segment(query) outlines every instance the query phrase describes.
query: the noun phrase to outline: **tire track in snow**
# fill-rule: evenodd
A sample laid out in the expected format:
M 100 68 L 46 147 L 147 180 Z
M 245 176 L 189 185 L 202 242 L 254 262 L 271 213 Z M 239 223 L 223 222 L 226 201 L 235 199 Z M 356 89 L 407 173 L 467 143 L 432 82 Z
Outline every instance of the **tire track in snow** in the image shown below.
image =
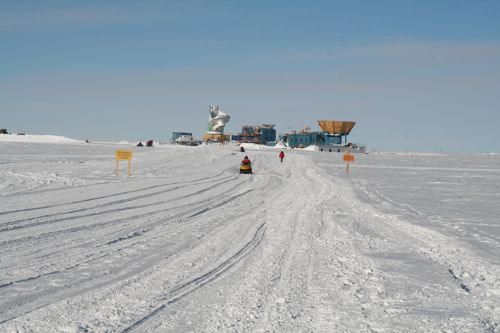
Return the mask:
M 85 207 L 64 212 L 60 212 L 33 217 L 31 218 L 15 220 L 1 224 L 0 232 L 4 231 L 17 229 L 15 226 L 19 223 L 33 221 L 49 217 L 60 216 L 77 213 L 110 206 L 122 204 L 147 198 L 154 196 L 172 192 L 184 186 L 177 186 L 164 190 L 147 193 L 131 197 L 103 203 L 90 207 Z M 175 199 L 182 199 L 190 196 L 199 194 L 216 187 L 207 187 L 201 190 Z M 224 179 L 218 180 L 217 186 L 223 185 L 225 180 L 226 181 L 237 178 L 235 176 L 231 176 Z M 131 191 L 133 194 L 133 192 L 149 190 L 160 186 L 154 186 L 139 190 Z M 216 181 L 212 181 L 210 182 L 206 182 L 190 184 L 188 185 L 211 184 Z M 118 194 L 108 195 L 104 197 L 108 198 L 123 194 L 123 192 L 119 192 Z M 80 203 L 97 200 L 94 198 L 77 202 Z M 66 205 L 57 205 L 61 207 Z M 124 192 L 128 194 L 130 192 Z M 13 225 L 14 227 L 9 227 Z
M 184 283 L 171 290 L 166 296 L 163 304 L 145 316 L 123 330 L 122 333 L 130 332 L 136 329 L 157 315 L 168 306 L 187 296 L 220 276 L 229 269 L 244 258 L 256 248 L 260 243 L 265 233 L 265 223 L 262 223 L 255 232 L 252 239 L 236 252 L 236 253 L 220 264 L 206 273 Z
M 140 219 L 156 215 L 167 212 L 171 210 L 188 207 L 194 208 L 193 207 L 200 204 L 206 205 L 207 203 L 205 199 L 187 204 L 173 207 L 140 214 L 125 218 L 115 219 L 110 221 L 99 223 L 94 223 L 91 225 L 86 225 L 74 228 L 70 228 L 65 230 L 60 230 L 43 234 L 36 237 L 32 236 L 1 242 L 0 246 L 10 245 L 21 242 L 43 240 L 45 236 L 59 236 L 64 234 L 87 230 L 92 230 L 96 228 L 116 223 L 120 223 L 125 222 L 130 219 Z M 152 207 L 156 204 L 169 203 L 180 200 L 199 194 L 206 192 L 206 191 L 216 189 L 213 185 L 212 187 L 207 187 L 192 193 L 177 197 L 173 200 L 169 200 L 151 205 Z M 45 222 L 43 224 L 72 220 L 76 217 L 70 217 L 68 218 L 58 219 Z M 129 207 L 125 209 L 131 209 L 145 207 L 149 206 L 149 204 L 141 206 Z M 230 192 L 239 186 L 241 184 L 237 183 L 228 190 Z M 78 217 L 86 218 L 84 217 L 99 215 L 97 214 L 87 214 Z M 184 215 L 182 212 L 173 216 L 175 218 Z M 227 185 L 223 181 L 216 186 Z M 221 198 L 212 200 L 213 203 Z M 103 213 L 109 213 L 110 211 L 100 212 Z M 120 211 L 120 209 L 112 211 Z M 232 177 L 231 178 L 236 179 L 236 177 Z M 40 226 L 40 223 L 36 224 Z
M 178 206 L 184 208 L 188 207 L 189 209 L 185 211 L 182 211 L 167 218 L 158 220 L 148 224 L 141 223 L 142 232 L 134 233 L 134 236 L 141 236 L 154 229 L 155 225 L 164 225 L 167 223 L 177 221 L 181 223 L 204 214 L 216 208 L 222 207 L 233 201 L 238 199 L 254 191 L 253 189 L 249 189 L 242 192 L 223 199 L 218 199 L 208 203 L 204 200 L 201 200 L 197 203 L 203 203 L 205 207 L 193 209 L 193 203 L 189 204 Z M 132 221 L 136 221 L 146 217 L 150 217 L 161 214 L 172 209 L 162 209 L 156 211 L 113 220 L 102 223 L 59 231 L 47 234 L 43 234 L 42 237 L 31 239 L 32 243 L 37 240 L 42 241 L 46 241 L 47 237 L 59 238 L 61 236 L 67 233 L 71 233 L 96 229 L 100 229 L 107 225 L 111 225 L 116 226 L 118 223 Z M 111 245 L 133 237 L 118 237 L 100 245 Z M 11 284 L 34 279 L 34 277 L 8 283 L 0 286 L 0 288 Z M 85 243 L 78 246 L 75 248 L 88 247 L 90 243 Z M 102 238 L 98 242 L 102 243 Z M 12 245 L 10 241 L 8 245 Z M 1 246 L 5 244 L 0 244 Z
M 215 304 L 217 311 L 192 321 L 198 321 L 198 326 L 188 327 L 192 331 L 233 331 L 237 332 L 256 331 L 306 331 L 307 325 L 297 326 L 298 322 L 302 321 L 304 308 L 304 300 L 312 273 L 310 244 L 312 235 L 311 225 L 315 222 L 314 213 L 317 206 L 310 204 L 325 198 L 328 194 L 320 180 L 302 175 L 303 168 L 307 167 L 302 158 L 294 156 L 291 163 L 286 166 L 275 165 L 281 172 L 279 179 L 282 186 L 268 188 L 263 209 L 263 217 L 257 220 L 265 219 L 268 232 L 259 249 L 227 282 L 223 281 L 217 283 L 215 291 L 203 290 L 203 298 L 213 298 L 217 295 L 221 303 Z M 174 331 L 184 328 L 182 321 L 171 324 L 171 317 L 162 317 L 163 325 L 154 329 L 159 332 L 163 330 Z M 187 312 L 200 310 L 195 300 L 190 300 L 182 303 L 190 302 Z M 273 178 L 277 174 L 274 169 L 269 171 Z M 207 322 L 217 325 L 210 327 L 203 326 Z M 300 199 L 295 201 L 297 192 L 301 194 Z M 293 321 L 295 326 L 288 325 L 288 321 Z M 176 313 L 184 310 L 176 309 Z M 321 210 L 315 213 L 321 214 Z
M 177 219 L 185 219 L 188 217 L 200 215 L 212 209 L 213 204 L 218 207 L 249 193 L 254 190 L 247 190 L 220 202 L 220 198 L 215 199 L 208 202 L 204 199 L 189 203 L 172 207 L 159 209 L 151 212 L 148 212 L 102 222 L 60 230 L 44 233 L 37 236 L 31 236 L 0 242 L 0 247 L 11 246 L 29 242 L 33 245 L 36 242 L 45 241 L 50 237 L 55 238 L 66 234 L 70 234 L 83 231 L 89 231 L 104 227 L 109 225 L 113 226 L 131 221 L 135 221 L 155 216 L 178 209 L 188 208 L 187 210 L 179 212 L 170 216 L 166 219 L 161 219 L 162 223 Z M 122 211 L 132 209 L 148 207 L 158 205 L 156 204 L 150 204 L 142 206 L 137 206 L 125 209 L 111 210 L 114 211 Z M 42 224 L 65 221 L 74 219 L 74 216 L 53 221 L 48 221 Z M 82 215 L 81 218 L 99 215 L 101 213 Z M 142 227 L 150 226 L 152 224 L 141 224 Z M 204 208 L 196 208 L 199 204 Z M 153 222 L 153 226 L 161 222 Z M 232 189 L 238 188 L 236 184 Z M 104 213 L 109 213 L 109 210 Z M 173 201 L 167 201 L 170 203 Z
M 63 301 L 66 299 L 71 300 L 75 296 L 88 293 L 94 294 L 94 289 L 96 289 L 95 293 L 99 294 L 100 293 L 96 290 L 101 288 L 101 286 L 106 286 L 109 281 L 103 284 L 99 281 L 102 277 L 97 277 L 97 280 L 84 284 L 87 286 L 82 288 L 78 283 L 71 288 L 67 285 L 61 288 L 60 292 L 55 295 L 39 295 L 40 298 L 33 299 L 34 303 L 30 306 L 22 306 L 14 310 L 16 314 L 16 318 L 21 317 L 25 314 L 32 312 L 34 310 L 43 308 L 47 309 L 47 307 L 55 302 Z M 227 220 L 228 216 L 227 213 L 234 213 L 238 211 L 231 208 L 229 210 L 225 209 L 220 210 L 225 206 L 218 201 L 223 197 L 227 197 L 227 195 L 235 192 L 233 187 L 233 189 L 227 192 L 219 194 L 215 194 L 216 199 L 210 203 L 207 202 L 206 198 L 213 196 L 209 194 L 203 195 L 206 197 L 204 204 L 213 204 L 212 209 L 216 209 L 217 213 L 216 213 L 208 214 L 206 207 L 197 207 L 200 209 L 193 210 L 194 207 L 190 204 L 185 205 L 188 209 L 184 210 L 187 214 L 174 221 L 174 222 L 190 224 L 192 220 L 202 221 L 205 214 L 209 215 L 210 219 L 214 221 L 216 214 L 221 215 L 223 224 L 221 225 L 222 229 L 226 229 L 225 224 L 234 224 L 231 220 Z M 245 183 L 250 184 L 251 180 L 254 180 L 254 185 L 249 187 L 253 191 L 260 191 L 259 187 L 269 185 L 263 178 L 259 180 L 257 176 L 253 178 L 239 177 L 239 179 L 244 180 Z M 141 252 L 140 255 L 148 257 L 149 255 L 153 254 L 163 261 L 165 260 L 166 256 L 160 257 L 163 251 L 159 246 L 154 249 L 154 253 L 149 250 L 145 251 L 141 248 Z M 244 241 L 240 241 L 219 253 L 225 253 L 223 257 L 227 256 L 227 251 L 234 251 L 235 247 L 240 246 Z M 121 245 L 121 243 L 130 243 L 129 239 L 121 239 L 120 241 L 115 243 L 106 245 L 107 244 L 101 245 L 105 247 Z M 216 277 L 204 277 L 203 280 L 197 281 L 189 280 L 196 284 L 204 283 L 208 283 Z M 206 230 L 197 227 L 196 229 L 186 226 L 185 232 L 191 232 L 195 230 L 197 234 L 201 230 Z M 142 219 L 138 219 L 138 221 L 130 220 L 128 221 L 133 225 L 138 225 Z M 219 267 L 225 271 L 236 264 L 239 261 L 235 261 L 234 263 L 225 268 Z M 113 282 L 118 282 L 123 279 L 123 275 L 116 277 L 112 277 L 118 279 Z M 223 271 L 219 272 L 215 271 L 213 273 L 217 276 L 223 275 Z M 104 243 L 101 235 L 97 241 L 103 243 Z M 246 241 L 252 234 L 248 233 L 245 237 Z M 180 250 L 187 252 L 191 252 L 191 249 L 184 250 L 182 247 Z M 177 233 L 182 229 L 171 229 Z M 157 237 L 159 241 L 162 235 L 158 233 Z M 39 287 L 46 282 L 38 282 Z M 138 237 L 129 238 L 133 242 L 135 238 L 140 238 Z M 272 181 L 270 186 L 273 186 L 276 182 Z M 151 239 L 151 236 L 147 237 L 148 243 Z M 101 230 L 101 227 L 96 227 L 95 230 Z M 125 228 L 117 227 L 116 230 L 121 229 L 122 230 Z M 146 267 L 150 267 L 151 262 L 148 263 Z M 205 262 L 211 266 L 214 263 Z M 120 239 L 121 236 L 119 236 L 113 239 Z M 183 293 L 184 291 L 179 290 L 178 293 Z M 107 255 L 112 255 L 110 250 Z M 188 286 L 184 286 L 184 290 L 189 287 Z M 37 316 L 38 312 L 37 310 L 34 315 Z M 250 206 L 256 208 L 255 204 Z M 43 303 L 46 305 L 37 306 Z M 165 230 L 161 232 L 165 235 Z M 255 227 L 252 227 L 252 233 Z M 46 310 L 42 310 L 40 311 L 42 313 Z M 109 260 L 117 260 L 112 258 Z M 95 265 L 93 266 L 97 267 L 100 265 Z M 202 244 L 207 243 L 202 241 Z M 249 194 L 252 191 L 248 191 Z M 258 195 L 254 196 L 258 198 Z M 158 224 L 158 221 L 154 222 Z M 208 223 L 202 223 L 206 225 Z M 137 270 L 135 273 L 139 273 Z M 156 243 L 161 244 L 157 241 Z M 222 258 L 218 260 L 223 260 Z M 24 313 L 20 311 L 25 311 Z
M 395 299 L 386 298 L 383 306 L 391 306 L 391 303 L 399 304 L 419 302 L 439 304 L 439 300 L 447 298 L 451 299 L 450 304 L 442 307 L 434 305 L 432 311 L 450 313 L 463 311 L 461 321 L 451 322 L 441 321 L 434 324 L 443 330 L 447 327 L 451 331 L 459 327 L 468 331 L 472 327 L 492 327 L 498 323 L 499 311 L 493 304 L 498 304 L 500 284 L 496 277 L 500 276 L 498 266 L 492 265 L 476 255 L 459 239 L 434 227 L 429 227 L 429 222 L 436 216 L 428 216 L 408 204 L 399 204 L 378 191 L 359 184 L 361 188 L 361 194 L 345 189 L 346 197 L 352 197 L 346 203 L 346 209 L 350 210 L 350 217 L 355 220 L 366 219 L 371 223 L 363 224 L 365 237 L 360 237 L 361 242 L 371 241 L 371 246 L 378 248 L 379 253 L 386 253 L 389 258 L 394 257 L 410 267 L 419 267 L 414 262 L 418 262 L 420 270 L 428 270 L 427 274 L 439 279 L 435 283 L 439 285 L 432 293 L 418 285 L 418 279 L 409 278 L 405 288 L 417 288 L 417 291 L 410 295 L 403 292 Z M 401 317 L 394 318 L 387 314 L 396 311 L 405 312 L 395 306 L 385 313 L 385 325 L 395 325 L 401 321 Z M 371 248 L 370 253 L 377 258 L 377 253 Z M 382 323 L 379 316 L 373 323 Z M 402 276 L 397 270 L 391 274 Z M 387 266 L 388 260 L 381 261 Z M 403 258 L 399 260 L 398 253 Z
M 223 170 L 225 171 L 220 172 L 213 176 L 200 178 L 192 180 L 186 181 L 168 183 L 150 186 L 143 188 L 131 190 L 116 192 L 106 195 L 88 198 L 82 200 L 78 200 L 62 203 L 29 208 L 20 209 L 16 210 L 4 211 L 0 212 L 0 216 L 3 215 L 32 211 L 44 209 L 60 207 L 64 207 L 68 205 L 84 203 L 110 198 L 118 196 L 150 190 L 167 186 L 179 185 L 179 186 L 187 184 L 192 185 L 201 184 L 206 183 L 207 180 L 211 181 L 227 172 L 227 170 Z M 230 176 L 222 179 L 222 180 L 226 179 L 234 178 Z M 50 216 L 51 215 L 45 216 L 39 216 L 38 218 Z M 101 183 L 96 185 L 99 186 L 104 184 Z M 95 185 L 85 185 L 88 186 L 97 186 Z
M 300 192 L 305 200 L 295 204 L 293 208 L 288 211 L 287 223 L 283 224 L 285 237 L 281 239 L 281 243 L 277 249 L 277 254 L 273 259 L 273 267 L 277 267 L 273 273 L 273 278 L 267 282 L 268 293 L 259 315 L 261 319 L 251 330 L 274 331 L 278 330 L 291 331 L 306 331 L 309 325 L 304 321 L 307 311 L 306 303 L 309 293 L 314 267 L 313 268 L 314 241 L 317 217 L 322 215 L 321 204 L 329 195 L 326 184 L 313 175 L 304 165 L 304 160 L 299 160 L 303 163 L 297 163 L 296 174 L 301 174 L 290 183 L 293 187 L 286 190 L 292 193 Z
M 396 219 L 395 214 L 387 214 L 390 218 L 386 220 L 398 221 L 398 223 L 405 222 L 409 223 L 408 228 L 413 228 L 417 230 L 425 230 L 427 235 L 441 236 L 446 237 L 442 231 L 438 230 L 427 230 L 426 226 L 436 221 L 442 226 L 448 227 L 447 233 L 453 232 L 464 236 L 464 234 L 455 229 L 451 223 L 437 215 L 433 215 L 429 216 L 410 205 L 406 203 L 400 203 L 391 199 L 380 191 L 360 185 L 361 193 L 359 193 L 362 197 L 366 197 L 379 206 L 390 206 L 390 211 L 400 212 L 404 219 Z M 459 252 L 464 255 L 463 250 L 457 250 L 465 246 L 459 246 L 456 244 L 452 247 L 457 249 L 445 251 L 439 256 L 439 260 L 431 259 L 441 264 L 444 270 L 450 273 L 451 277 L 459 282 L 460 288 L 470 294 L 473 284 L 481 285 L 483 283 L 470 281 L 466 282 L 455 274 L 455 270 L 461 271 L 464 268 L 452 268 L 458 264 L 452 262 L 443 264 L 443 258 L 447 258 L 451 252 L 454 258 L 456 256 L 455 252 Z M 427 250 L 420 250 L 416 251 L 428 258 L 432 258 L 436 249 L 432 246 L 431 251 Z M 408 242 L 414 247 L 416 244 L 423 243 L 422 238 Z M 497 238 L 491 236 L 494 244 L 498 246 Z M 457 262 L 463 262 L 463 258 L 455 258 L 452 260 Z M 397 232 L 407 232 L 403 228 Z M 451 238 L 446 238 L 447 242 L 451 242 Z M 406 234 L 404 238 L 409 238 Z M 426 247 L 431 245 L 426 243 Z M 396 233 L 396 230 L 391 231 Z M 476 260 L 470 261 L 475 262 Z
M 286 177 L 289 176 L 289 171 L 284 174 L 277 173 L 270 171 L 268 175 L 266 172 L 265 177 L 248 178 L 248 182 L 256 183 L 256 192 L 253 197 L 256 198 L 261 198 L 265 195 L 268 200 L 272 201 L 278 198 L 277 194 L 282 193 L 278 190 L 282 189 L 286 182 Z M 265 201 L 264 202 L 256 203 L 249 207 L 245 204 L 244 209 L 245 213 L 241 213 L 241 216 L 247 216 L 243 219 L 246 221 L 242 226 L 241 222 L 234 225 L 237 229 L 239 234 L 241 234 L 243 225 L 253 229 L 252 224 L 253 226 L 254 221 L 261 221 L 258 217 L 256 211 L 257 210 L 261 212 L 266 216 L 266 209 L 262 209 L 262 205 L 265 205 Z M 143 331 L 155 328 L 159 323 L 165 319 L 163 311 L 156 312 L 153 318 L 148 319 L 147 323 L 143 323 L 138 330 Z M 251 212 L 252 218 L 248 219 L 248 213 Z M 166 311 L 170 306 L 161 308 Z M 268 218 L 264 218 L 264 222 L 265 224 Z M 259 188 L 262 184 L 265 187 Z M 168 305 L 174 305 L 172 303 Z
M 148 198 L 153 195 L 157 195 L 170 193 L 182 187 L 175 187 L 170 189 L 144 194 L 130 198 L 122 199 L 105 203 L 91 207 L 87 207 L 75 210 L 64 212 L 44 215 L 37 217 L 17 220 L 5 223 L 1 225 L 0 232 L 10 231 L 14 230 L 67 221 L 82 218 L 106 214 L 128 210 L 151 207 L 173 202 L 197 195 L 201 194 L 227 184 L 223 182 L 219 182 L 215 186 L 207 187 L 197 191 L 181 196 L 176 197 L 172 199 L 140 205 L 111 209 L 93 213 L 53 219 L 46 221 L 41 221 L 33 223 L 28 223 L 30 222 L 49 217 L 62 216 L 70 214 L 79 213 L 96 209 L 109 207 L 116 205 L 125 204 L 130 202 Z M 233 175 L 229 180 L 236 179 Z
M 91 261 L 112 255 L 112 253 L 108 252 L 99 257 L 76 263 L 69 267 L 59 270 L 41 274 L 31 277 L 24 278 L 17 281 L 14 281 L 2 284 L 1 288 L 3 288 L 24 283 L 32 282 L 43 277 L 56 275 L 58 273 L 67 273 L 67 272 Z M 222 273 L 221 269 L 226 270 L 237 262 L 242 253 L 246 253 L 246 249 L 251 245 L 252 241 L 236 254 L 234 259 L 229 259 L 218 267 L 200 277 L 189 282 L 190 283 L 200 284 L 197 288 L 206 283 L 201 284 L 198 281 L 210 280 L 214 278 L 214 273 L 216 278 Z M 208 209 L 203 209 L 193 214 L 185 215 L 175 220 L 182 222 L 197 218 L 204 214 L 210 210 L 223 207 L 226 204 L 244 196 L 254 191 L 254 189 L 248 189 L 248 190 L 225 199 L 220 202 L 214 204 Z M 0 324 L 8 322 L 15 319 L 19 316 L 21 316 L 42 308 L 60 300 L 61 299 L 56 299 L 31 309 L 20 314 L 18 312 L 16 315 L 4 320 L 0 322 Z M 115 282 L 119 279 L 121 280 L 129 277 L 132 275 L 121 275 L 106 282 L 99 283 L 99 286 L 103 286 Z M 77 287 L 69 296 L 67 293 L 63 296 L 66 298 L 70 296 L 73 297 L 85 291 L 85 288 L 82 292 Z M 175 293 L 180 293 L 179 287 L 187 288 L 187 283 L 186 286 L 183 285 L 176 288 Z

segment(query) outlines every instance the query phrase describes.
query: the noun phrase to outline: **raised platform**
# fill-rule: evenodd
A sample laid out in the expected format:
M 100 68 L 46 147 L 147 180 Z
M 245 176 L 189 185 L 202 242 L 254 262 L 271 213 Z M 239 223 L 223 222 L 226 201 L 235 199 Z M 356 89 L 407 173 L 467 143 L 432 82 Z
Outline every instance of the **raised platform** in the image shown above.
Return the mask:
M 203 139 L 204 142 L 223 142 L 230 141 L 230 135 L 228 135 L 221 133 L 214 133 L 208 132 L 204 134 Z

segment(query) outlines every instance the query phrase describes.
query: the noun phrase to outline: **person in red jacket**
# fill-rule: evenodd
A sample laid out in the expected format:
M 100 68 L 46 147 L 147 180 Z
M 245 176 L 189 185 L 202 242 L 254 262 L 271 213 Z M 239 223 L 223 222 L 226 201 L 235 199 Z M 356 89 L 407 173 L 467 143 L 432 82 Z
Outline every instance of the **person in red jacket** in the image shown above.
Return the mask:
M 245 156 L 243 160 L 241 161 L 241 165 L 250 165 L 251 163 L 251 162 L 248 157 L 249 156 Z
M 281 162 L 283 162 L 283 160 L 285 156 L 284 152 L 282 150 L 279 155 L 280 161 Z

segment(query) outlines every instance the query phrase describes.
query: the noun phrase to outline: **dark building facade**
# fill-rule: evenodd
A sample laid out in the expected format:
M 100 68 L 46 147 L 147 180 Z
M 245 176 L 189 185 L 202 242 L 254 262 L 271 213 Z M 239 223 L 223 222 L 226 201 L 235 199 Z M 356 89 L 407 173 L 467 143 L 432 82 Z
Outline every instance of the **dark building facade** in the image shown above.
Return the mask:
M 276 131 L 274 127 L 275 125 L 264 124 L 262 125 L 254 126 L 250 125 L 246 125 L 242 127 L 242 131 L 238 135 L 232 137 L 238 137 L 238 141 L 243 142 L 261 144 L 267 144 L 271 142 L 276 142 Z

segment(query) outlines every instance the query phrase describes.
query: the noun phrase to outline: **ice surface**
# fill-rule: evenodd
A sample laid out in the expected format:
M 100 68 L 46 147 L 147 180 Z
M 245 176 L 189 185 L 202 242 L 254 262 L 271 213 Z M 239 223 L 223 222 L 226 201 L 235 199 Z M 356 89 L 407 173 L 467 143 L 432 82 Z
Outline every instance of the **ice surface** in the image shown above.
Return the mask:
M 11 142 L 34 143 L 73 143 L 84 142 L 82 141 L 69 138 L 61 136 L 47 135 L 18 134 L 0 134 L 0 142 Z
M 196 147 L 160 145 L 151 148 L 107 143 L 64 143 L 0 142 L 0 331 L 39 332 L 185 332 L 253 332 L 452 331 L 493 332 L 499 329 L 500 315 L 500 155 L 455 155 L 383 154 L 357 155 L 348 175 L 340 153 L 288 151 L 284 163 L 279 162 L 277 149 L 249 149 L 246 153 L 252 161 L 255 175 L 239 175 L 238 168 L 242 156 L 237 145 L 207 145 Z M 120 176 L 114 176 L 114 150 L 126 147 L 134 150 L 131 178 L 126 175 L 126 163 L 121 164 Z

